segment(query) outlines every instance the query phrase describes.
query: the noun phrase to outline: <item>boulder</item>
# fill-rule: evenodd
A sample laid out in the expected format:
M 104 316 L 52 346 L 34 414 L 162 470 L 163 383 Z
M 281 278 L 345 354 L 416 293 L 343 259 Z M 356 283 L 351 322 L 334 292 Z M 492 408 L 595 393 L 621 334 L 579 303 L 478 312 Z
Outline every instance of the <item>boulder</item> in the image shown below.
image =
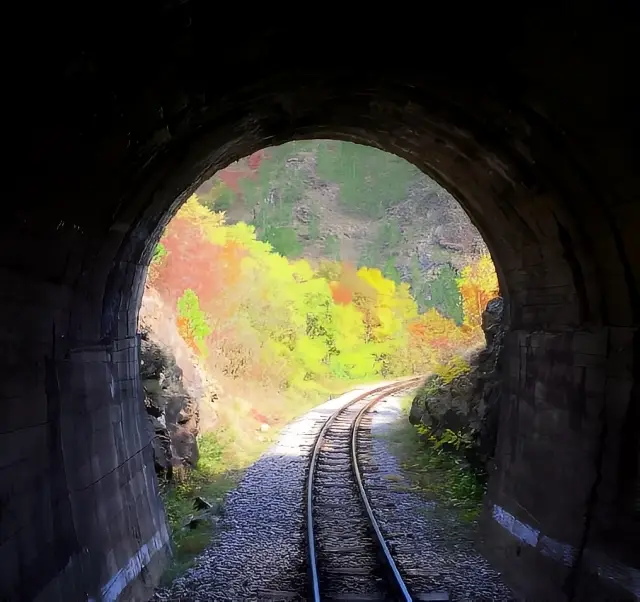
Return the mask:
M 487 347 L 491 347 L 495 336 L 501 331 L 504 307 L 504 303 L 502 297 L 496 297 L 488 302 L 482 317 L 482 326 L 486 339 Z

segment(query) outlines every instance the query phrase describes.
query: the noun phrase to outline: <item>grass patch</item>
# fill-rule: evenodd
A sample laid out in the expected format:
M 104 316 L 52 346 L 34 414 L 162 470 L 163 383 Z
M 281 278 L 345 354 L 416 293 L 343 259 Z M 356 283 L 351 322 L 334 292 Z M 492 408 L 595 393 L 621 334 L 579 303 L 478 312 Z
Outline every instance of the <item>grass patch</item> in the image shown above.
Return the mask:
M 190 567 L 195 557 L 207 547 L 214 532 L 214 523 L 201 523 L 195 529 L 183 528 L 191 515 L 196 514 L 193 505 L 195 496 L 200 496 L 212 503 L 221 505 L 227 492 L 234 486 L 241 474 L 237 467 L 237 463 L 229 463 L 229 449 L 222 433 L 212 432 L 199 437 L 200 458 L 196 470 L 179 472 L 175 477 L 175 483 L 164 485 L 162 496 L 172 537 L 174 557 L 172 562 L 162 577 L 162 585 L 168 585 L 171 581 Z
M 193 505 L 194 498 L 199 495 L 223 512 L 225 495 L 238 483 L 247 468 L 276 441 L 282 428 L 294 419 L 331 397 L 336 396 L 364 384 L 344 381 L 311 386 L 305 391 L 289 391 L 275 395 L 257 391 L 252 395 L 231 395 L 217 405 L 218 425 L 215 430 L 201 435 L 198 439 L 200 457 L 195 470 L 174 472 L 174 482 L 160 485 L 172 538 L 174 555 L 172 562 L 163 575 L 161 585 L 166 586 L 191 566 L 194 560 L 210 543 L 217 530 L 216 524 L 203 522 L 193 529 L 183 528 L 195 511 Z M 261 432 L 257 421 L 250 416 L 252 405 L 247 401 L 247 397 L 261 400 L 256 409 L 269 418 L 270 428 L 267 432 Z
M 478 519 L 482 506 L 482 501 L 487 488 L 485 475 L 471 467 L 464 457 L 462 453 L 436 446 L 406 419 L 401 421 L 385 435 L 394 454 L 400 459 L 401 465 L 411 483 L 411 490 L 419 492 L 430 500 L 438 502 L 439 506 L 456 511 L 463 521 L 472 522 Z M 412 396 L 408 396 L 403 399 L 403 411 L 407 416 L 411 405 Z

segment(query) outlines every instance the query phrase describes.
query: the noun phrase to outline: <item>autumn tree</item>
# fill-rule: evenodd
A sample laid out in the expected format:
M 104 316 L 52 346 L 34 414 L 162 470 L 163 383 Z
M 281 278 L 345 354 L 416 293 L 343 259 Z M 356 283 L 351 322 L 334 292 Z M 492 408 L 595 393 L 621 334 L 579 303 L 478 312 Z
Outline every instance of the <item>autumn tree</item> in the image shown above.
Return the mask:
M 483 254 L 476 262 L 464 268 L 458 281 L 458 285 L 462 299 L 464 318 L 464 325 L 476 329 L 481 328 L 482 320 L 482 314 L 489 300 L 498 295 L 499 289 L 497 275 L 491 257 L 487 254 Z
M 388 277 L 379 269 L 333 261 L 323 261 L 314 266 L 304 259 L 294 261 L 277 252 L 271 244 L 259 239 L 255 228 L 245 223 L 227 224 L 223 212 L 212 212 L 193 196 L 181 208 L 164 233 L 152 263 L 151 283 L 177 311 L 178 328 L 184 339 L 202 358 L 230 377 L 261 380 L 277 387 L 305 387 L 310 382 L 329 378 L 350 379 L 423 373 L 445 364 L 464 348 L 475 341 L 485 303 L 497 293 L 497 281 L 490 258 L 486 256 L 463 270 L 457 283 L 463 300 L 464 322 L 462 327 L 432 308 L 421 314 L 408 283 L 399 283 Z M 261 165 L 257 158 L 251 165 Z

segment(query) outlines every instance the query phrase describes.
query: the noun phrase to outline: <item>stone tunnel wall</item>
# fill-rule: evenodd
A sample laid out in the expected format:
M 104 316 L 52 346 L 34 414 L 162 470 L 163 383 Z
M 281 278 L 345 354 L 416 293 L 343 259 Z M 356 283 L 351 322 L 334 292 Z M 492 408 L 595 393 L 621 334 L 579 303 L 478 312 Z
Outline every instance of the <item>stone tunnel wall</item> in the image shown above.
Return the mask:
M 6 11 L 15 33 L 29 42 L 29 53 L 7 52 L 4 141 L 7 152 L 4 186 L 7 203 L 0 222 L 0 321 L 3 419 L 0 430 L 0 598 L 12 600 L 143 600 L 167 556 L 165 521 L 158 498 L 137 370 L 136 322 L 148 258 L 162 227 L 185 196 L 213 172 L 262 147 L 304 137 L 330 137 L 377 146 L 409 159 L 456 195 L 484 237 L 497 265 L 510 325 L 503 366 L 507 375 L 496 466 L 492 475 L 485 520 L 490 554 L 516 587 L 538 600 L 602 599 L 602 587 L 615 599 L 632 599 L 637 592 L 637 521 L 631 501 L 637 478 L 639 379 L 640 269 L 637 77 L 638 14 L 600 1 L 555 7 L 552 15 L 536 5 L 458 7 L 444 3 L 430 8 L 430 27 L 402 11 L 373 15 L 368 27 L 320 14 L 295 26 L 275 15 L 254 25 L 242 9 L 230 6 L 243 29 L 217 28 L 219 7 L 206 1 L 125 3 L 116 1 L 84 9 L 69 2 L 45 5 L 32 15 L 31 5 L 11 4 Z M 596 580 L 593 563 L 612 568 Z
M 501 407 L 499 443 L 490 490 L 486 500 L 487 512 L 484 529 L 488 539 L 485 549 L 498 566 L 508 567 L 509 577 L 534 599 L 552 600 L 564 595 L 578 599 L 602 599 L 633 600 L 638 593 L 638 575 L 634 548 L 637 544 L 637 526 L 625 536 L 610 530 L 613 516 L 623 509 L 614 507 L 620 483 L 615 481 L 616 470 L 602 470 L 603 463 L 619 464 L 618 449 L 607 449 L 611 442 L 620 438 L 631 400 L 632 373 L 630 337 L 635 336 L 632 330 L 611 328 L 594 332 L 578 331 L 559 333 L 510 331 L 505 338 L 505 387 Z M 607 349 L 619 350 L 607 358 Z M 569 490 L 573 495 L 560 494 Z
M 60 287 L 29 287 L 23 319 L 14 319 L 11 329 L 4 328 L 5 359 L 0 385 L 3 395 L 28 395 L 31 403 L 11 406 L 2 423 L 2 475 L 3 481 L 0 598 L 4 600 L 89 600 L 146 599 L 163 568 L 169 539 L 158 495 L 144 406 L 130 401 L 141 396 L 138 362 L 138 337 L 133 336 L 81 347 L 65 347 L 63 338 L 28 347 L 28 352 L 34 354 L 34 362 L 25 364 L 20 337 L 30 328 L 26 320 L 49 317 L 48 311 L 32 302 L 42 298 L 58 302 L 52 322 L 59 328 L 69 311 Z M 3 285 L 17 285 L 4 272 Z

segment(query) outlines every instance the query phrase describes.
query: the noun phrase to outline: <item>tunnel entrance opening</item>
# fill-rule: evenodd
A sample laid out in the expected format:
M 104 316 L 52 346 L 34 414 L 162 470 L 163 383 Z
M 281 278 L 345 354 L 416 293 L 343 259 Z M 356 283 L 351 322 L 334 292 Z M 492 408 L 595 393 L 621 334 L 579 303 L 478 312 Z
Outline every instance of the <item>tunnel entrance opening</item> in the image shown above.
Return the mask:
M 508 291 L 502 414 L 496 466 L 491 474 L 485 526 L 488 552 L 518 590 L 537 600 L 631 599 L 638 594 L 637 523 L 639 335 L 638 182 L 636 142 L 637 114 L 629 105 L 629 75 L 638 19 L 622 13 L 577 6 L 557 13 L 555 21 L 529 7 L 506 29 L 497 14 L 475 22 L 459 37 L 465 53 L 438 53 L 438 64 L 408 65 L 406 56 L 424 56 L 423 33 L 404 22 L 400 43 L 384 45 L 385 56 L 372 54 L 360 74 L 344 67 L 298 70 L 290 66 L 291 31 L 268 31 L 263 23 L 237 58 L 221 58 L 215 75 L 210 75 L 211 35 L 203 2 L 171 4 L 114 21 L 108 37 L 85 40 L 62 19 L 46 26 L 66 44 L 47 44 L 18 77 L 7 132 L 7 146 L 16 150 L 9 176 L 14 203 L 1 223 L 4 361 L 1 385 L 8 416 L 2 426 L 2 595 L 9 600 L 143 599 L 156 580 L 167 552 L 167 536 L 142 409 L 136 322 L 146 271 L 157 237 L 179 206 L 209 175 L 266 146 L 310 138 L 332 138 L 374 146 L 404 157 L 455 194 L 482 234 L 498 267 L 501 289 Z M 370 47 L 355 29 L 346 35 L 351 57 L 357 41 Z M 433 30 L 428 44 L 446 43 Z M 43 84 L 49 90 L 46 107 L 41 103 Z M 158 46 L 158 32 L 172 44 Z M 377 31 L 388 31 L 388 23 L 377 22 Z
M 234 482 L 227 474 L 240 474 L 278 434 L 283 425 L 326 399 L 374 379 L 380 381 L 416 375 L 432 376 L 424 391 L 442 383 L 439 403 L 416 402 L 412 414 L 434 443 L 422 443 L 407 421 L 392 412 L 394 436 L 402 445 L 403 462 L 423 462 L 420 486 L 452 513 L 459 512 L 467 523 L 478 516 L 486 481 L 485 458 L 494 455 L 498 411 L 487 385 L 476 383 L 480 371 L 486 383 L 498 381 L 492 373 L 499 351 L 501 309 L 495 311 L 486 325 L 485 306 L 499 293 L 496 272 L 480 235 L 452 196 L 406 161 L 373 148 L 340 141 L 312 140 L 263 149 L 225 168 L 203 183 L 173 217 L 154 250 L 141 307 L 142 374 L 146 405 L 154 432 L 154 456 L 168 506 L 176 556 L 170 577 L 206 545 L 211 522 L 193 518 L 193 505 L 199 498 L 215 499 Z M 201 443 L 199 467 L 186 478 L 183 473 L 198 460 L 197 436 Z M 478 353 L 492 337 L 491 351 Z M 272 458 L 277 481 L 279 464 Z M 265 529 L 279 528 L 265 520 Z M 217 582 L 226 581 L 219 568 Z M 233 586 L 232 574 L 224 588 Z

